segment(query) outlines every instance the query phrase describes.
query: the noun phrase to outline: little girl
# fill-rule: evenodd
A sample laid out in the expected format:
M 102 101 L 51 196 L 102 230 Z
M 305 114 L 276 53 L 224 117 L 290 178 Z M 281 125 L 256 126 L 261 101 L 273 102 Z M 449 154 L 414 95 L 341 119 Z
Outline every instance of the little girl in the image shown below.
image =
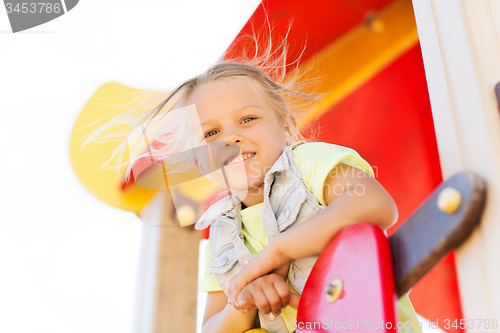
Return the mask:
M 226 165 L 227 175 L 231 174 L 231 168 L 244 167 L 246 173 L 244 182 L 230 188 L 234 196 L 222 199 L 210 207 L 195 225 L 196 230 L 211 226 L 206 255 L 208 259 L 205 277 L 199 289 L 208 293 L 202 332 L 242 332 L 256 326 L 272 332 L 292 332 L 300 294 L 319 254 L 337 232 L 347 225 L 362 221 L 370 221 L 385 230 L 396 222 L 397 209 L 391 197 L 375 179 L 371 166 L 352 149 L 322 142 L 310 143 L 298 140 L 297 123 L 281 94 L 280 87 L 261 70 L 242 64 L 220 63 L 208 71 L 206 77 L 218 72 L 218 77 L 200 85 L 190 96 L 187 103 L 196 105 L 206 143 L 225 142 L 239 146 L 241 154 Z M 406 295 L 398 302 L 400 321 L 418 321 Z M 237 197 L 240 190 L 245 190 L 244 195 Z M 221 177 L 220 186 L 225 185 Z
M 311 97 L 290 88 L 294 82 L 284 80 L 285 65 L 281 67 L 282 75 L 277 75 L 264 65 L 272 53 L 267 52 L 259 61 L 223 61 L 209 68 L 206 72 L 183 83 L 146 115 L 140 113 L 134 128 L 142 128 L 151 135 L 155 118 L 166 120 L 167 127 L 157 129 L 156 139 L 164 144 L 148 147 L 150 153 L 160 159 L 193 148 L 206 146 L 213 147 L 221 143 L 237 147 L 240 151 L 223 160 L 224 177 L 211 172 L 199 158 L 192 160 L 197 169 L 223 187 L 228 187 L 229 195 L 211 206 L 195 224 L 196 229 L 210 228 L 205 275 L 199 289 L 208 293 L 202 329 L 203 333 L 244 332 L 257 326 L 273 333 L 293 333 L 299 299 L 309 275 L 320 253 L 333 237 L 345 226 L 362 221 L 372 222 L 384 230 L 396 223 L 398 213 L 394 201 L 374 177 L 372 167 L 353 149 L 321 142 L 307 142 L 299 131 L 296 114 L 291 109 L 290 96 Z M 407 295 L 397 301 L 399 320 L 403 322 L 414 322 L 418 321 Z M 183 112 L 167 114 L 169 110 L 192 105 L 196 108 L 197 118 L 195 122 Z M 279 59 L 285 59 L 285 49 Z

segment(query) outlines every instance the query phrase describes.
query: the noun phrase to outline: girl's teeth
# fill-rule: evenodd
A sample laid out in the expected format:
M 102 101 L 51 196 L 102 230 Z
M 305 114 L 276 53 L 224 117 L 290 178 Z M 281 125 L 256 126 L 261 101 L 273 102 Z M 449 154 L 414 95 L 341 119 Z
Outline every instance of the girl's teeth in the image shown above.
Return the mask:
M 237 163 L 254 155 L 255 154 L 252 153 L 248 154 L 243 154 L 240 158 L 240 156 L 237 157 L 233 160 L 228 163 L 228 165 L 230 164 Z

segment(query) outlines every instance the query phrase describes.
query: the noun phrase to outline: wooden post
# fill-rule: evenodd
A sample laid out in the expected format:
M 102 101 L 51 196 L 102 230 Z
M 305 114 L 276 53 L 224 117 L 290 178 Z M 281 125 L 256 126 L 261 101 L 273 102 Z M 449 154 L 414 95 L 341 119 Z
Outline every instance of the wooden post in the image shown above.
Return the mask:
M 414 9 L 424 62 L 432 109 L 443 175 L 444 180 L 459 171 L 472 170 L 484 178 L 487 182 L 488 196 L 483 218 L 479 227 L 466 242 L 458 249 L 456 257 L 462 309 L 465 319 L 474 327 L 468 331 L 479 332 L 493 332 L 492 319 L 500 320 L 500 271 L 497 266 L 500 261 L 500 206 L 496 203 L 500 202 L 500 117 L 494 91 L 495 84 L 500 81 L 500 0 L 413 0 Z M 485 325 L 484 319 L 489 319 L 489 325 Z M 481 325 L 478 319 L 483 319 Z
M 171 196 L 169 191 L 159 191 L 140 215 L 143 225 L 141 252 L 139 261 L 134 324 L 134 333 L 161 333 L 196 332 L 197 289 L 198 283 L 198 265 L 199 243 L 201 239 L 201 232 L 194 229 L 194 225 L 182 227 L 175 218 Z

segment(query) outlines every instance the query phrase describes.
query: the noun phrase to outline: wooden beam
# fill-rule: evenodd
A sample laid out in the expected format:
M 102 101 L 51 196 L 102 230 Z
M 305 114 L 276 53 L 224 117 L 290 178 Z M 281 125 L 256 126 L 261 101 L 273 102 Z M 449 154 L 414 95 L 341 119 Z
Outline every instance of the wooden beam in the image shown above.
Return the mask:
M 134 332 L 139 333 L 153 332 L 158 333 L 196 332 L 196 324 L 199 245 L 203 232 L 195 230 L 193 225 L 181 227 L 176 218 L 170 191 L 159 191 L 153 199 L 141 212 L 140 217 L 143 222 L 143 235 L 142 240 L 137 291 Z

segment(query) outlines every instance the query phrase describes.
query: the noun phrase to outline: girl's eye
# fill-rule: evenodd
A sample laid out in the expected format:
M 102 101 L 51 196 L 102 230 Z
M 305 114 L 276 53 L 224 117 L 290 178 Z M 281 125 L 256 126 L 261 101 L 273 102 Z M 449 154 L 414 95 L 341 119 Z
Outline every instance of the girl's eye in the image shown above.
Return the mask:
M 218 133 L 217 132 L 216 130 L 213 130 L 209 131 L 207 134 L 206 132 L 205 138 L 210 137 L 208 136 L 212 136 Z M 213 135 L 209 135 L 212 133 L 215 133 Z
M 249 119 L 250 120 L 256 119 L 253 117 L 247 117 L 243 119 L 242 123 L 246 123 L 250 121 L 245 121 Z

